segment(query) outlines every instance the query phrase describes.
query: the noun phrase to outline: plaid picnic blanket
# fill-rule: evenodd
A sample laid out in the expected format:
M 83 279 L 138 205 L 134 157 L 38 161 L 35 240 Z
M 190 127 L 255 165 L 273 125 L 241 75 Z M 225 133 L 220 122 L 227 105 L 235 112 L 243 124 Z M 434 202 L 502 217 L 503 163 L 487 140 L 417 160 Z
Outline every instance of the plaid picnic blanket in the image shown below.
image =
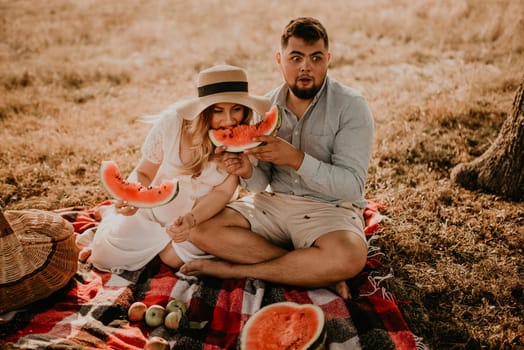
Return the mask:
M 124 271 L 118 274 L 98 271 L 89 264 L 79 264 L 78 271 L 67 286 L 50 297 L 19 310 L 0 315 L 0 348 L 41 349 L 142 349 L 149 338 L 156 335 L 168 339 L 172 349 L 239 349 L 238 339 L 243 325 L 261 307 L 275 302 L 290 301 L 320 305 L 325 314 L 327 335 L 326 349 L 425 349 L 423 341 L 412 333 L 399 310 L 395 298 L 380 283 L 386 276 L 378 274 L 383 267 L 380 261 L 380 249 L 370 244 L 367 266 L 362 273 L 348 282 L 353 296 L 350 300 L 344 300 L 328 289 L 308 289 L 270 284 L 257 279 L 222 280 L 209 277 L 201 278 L 185 277 L 155 259 L 139 271 Z M 183 300 L 188 307 L 189 326 L 176 330 L 169 330 L 162 326 L 152 329 L 141 323 L 130 323 L 127 319 L 127 308 L 135 301 L 142 301 L 148 305 L 156 304 L 165 305 L 173 298 Z M 93 208 L 75 208 L 57 210 L 61 215 L 73 224 L 77 233 L 96 229 L 98 219 Z M 383 217 L 378 204 L 371 202 L 364 212 L 367 224 L 366 233 L 370 242 L 376 238 L 375 234 Z

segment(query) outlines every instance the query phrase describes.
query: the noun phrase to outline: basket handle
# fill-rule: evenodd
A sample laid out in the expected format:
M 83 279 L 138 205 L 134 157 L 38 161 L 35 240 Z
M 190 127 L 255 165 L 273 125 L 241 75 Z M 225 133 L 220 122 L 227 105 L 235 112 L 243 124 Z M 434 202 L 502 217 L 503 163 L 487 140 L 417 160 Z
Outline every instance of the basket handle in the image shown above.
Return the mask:
M 14 232 L 9 223 L 5 217 L 2 209 L 0 207 L 0 237 L 4 237 L 9 236 L 9 235 L 14 233 Z

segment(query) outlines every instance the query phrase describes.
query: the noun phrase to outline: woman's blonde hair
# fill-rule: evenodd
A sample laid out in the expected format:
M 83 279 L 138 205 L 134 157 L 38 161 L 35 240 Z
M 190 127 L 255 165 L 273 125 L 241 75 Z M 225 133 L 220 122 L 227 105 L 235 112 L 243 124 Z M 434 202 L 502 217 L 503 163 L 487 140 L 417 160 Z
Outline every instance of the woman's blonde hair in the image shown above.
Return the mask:
M 184 120 L 182 126 L 183 132 L 187 132 L 191 137 L 190 149 L 192 153 L 191 161 L 183 166 L 181 169 L 182 174 L 199 176 L 202 171 L 207 164 L 212 161 L 214 153 L 215 147 L 209 138 L 208 131 L 210 129 L 213 112 L 215 105 L 211 105 L 202 112 L 199 117 L 192 120 Z M 241 122 L 241 124 L 249 124 L 253 117 L 253 113 L 251 109 L 243 105 L 244 109 L 244 118 Z

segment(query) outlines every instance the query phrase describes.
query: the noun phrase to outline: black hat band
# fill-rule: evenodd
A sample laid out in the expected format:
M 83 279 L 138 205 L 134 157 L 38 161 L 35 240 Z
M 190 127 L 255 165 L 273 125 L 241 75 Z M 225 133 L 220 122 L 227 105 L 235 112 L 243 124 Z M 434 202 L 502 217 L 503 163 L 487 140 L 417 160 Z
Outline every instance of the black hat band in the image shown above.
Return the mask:
M 202 97 L 218 93 L 227 92 L 248 92 L 248 82 L 236 81 L 234 82 L 223 82 L 206 85 L 198 88 L 198 97 Z

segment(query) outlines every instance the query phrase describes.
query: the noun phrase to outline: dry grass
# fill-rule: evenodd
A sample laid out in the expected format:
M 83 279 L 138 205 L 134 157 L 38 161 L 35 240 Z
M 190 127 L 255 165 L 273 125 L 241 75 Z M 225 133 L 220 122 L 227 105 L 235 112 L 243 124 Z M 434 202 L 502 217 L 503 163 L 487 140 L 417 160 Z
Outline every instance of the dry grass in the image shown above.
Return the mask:
M 147 127 L 135 122 L 139 115 L 157 112 L 176 99 L 194 94 L 194 76 L 199 69 L 221 62 L 247 67 L 252 83 L 251 90 L 262 94 L 282 80 L 273 59 L 281 30 L 290 18 L 300 15 L 313 15 L 325 23 L 331 35 L 333 56 L 331 75 L 361 90 L 371 103 L 377 125 L 374 153 L 368 184 L 368 197 L 384 203 L 391 220 L 383 230 L 379 243 L 396 278 L 387 285 L 397 296 L 410 327 L 434 349 L 523 348 L 523 264 L 524 204 L 508 202 L 496 196 L 463 190 L 450 184 L 449 171 L 455 164 L 473 159 L 489 147 L 511 107 L 514 94 L 524 71 L 524 2 L 507 0 L 426 0 L 366 1 L 328 0 L 320 2 L 267 0 L 263 1 L 203 0 L 197 1 L 65 1 L 0 0 L 0 206 L 10 209 L 27 208 L 53 209 L 73 205 L 92 205 L 106 198 L 98 183 L 97 172 L 101 159 L 115 159 L 128 172 L 136 162 Z

